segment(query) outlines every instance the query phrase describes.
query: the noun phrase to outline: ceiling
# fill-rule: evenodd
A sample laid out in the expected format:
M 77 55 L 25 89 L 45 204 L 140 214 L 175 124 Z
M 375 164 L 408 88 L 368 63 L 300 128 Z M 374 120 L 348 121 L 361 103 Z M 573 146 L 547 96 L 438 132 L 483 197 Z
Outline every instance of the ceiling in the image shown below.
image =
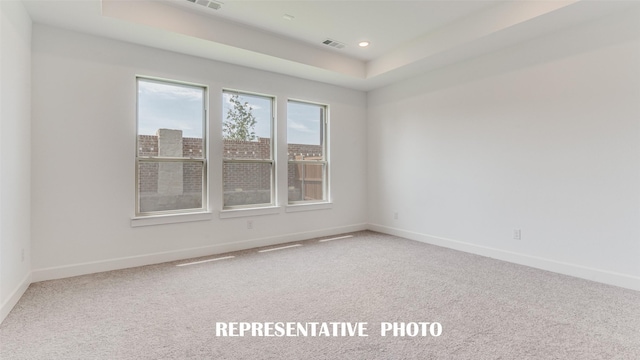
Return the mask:
M 362 90 L 370 90 L 490 52 L 635 5 L 633 1 L 553 0 L 467 0 L 398 0 L 392 1 L 370 0 L 341 1 L 329 0 L 295 0 L 281 1 L 215 0 L 221 7 L 217 10 L 180 0 L 23 0 L 34 22 L 45 24 L 134 43 Z M 327 38 L 343 43 L 345 48 L 338 49 L 322 44 Z M 366 48 L 359 47 L 358 43 L 365 40 L 372 44 Z
M 366 61 L 374 59 L 392 50 L 399 45 L 429 33 L 450 22 L 498 4 L 497 0 L 475 1 L 315 1 L 242 1 L 225 0 L 218 11 L 183 0 L 169 0 L 169 4 L 184 5 L 180 8 L 197 10 L 216 19 L 225 19 L 272 33 L 322 47 L 321 42 L 328 38 L 344 43 L 346 47 L 338 51 L 344 55 Z M 358 43 L 364 40 L 370 41 L 371 45 L 366 48 L 359 47 Z M 285 19 L 285 15 L 292 15 L 293 19 Z

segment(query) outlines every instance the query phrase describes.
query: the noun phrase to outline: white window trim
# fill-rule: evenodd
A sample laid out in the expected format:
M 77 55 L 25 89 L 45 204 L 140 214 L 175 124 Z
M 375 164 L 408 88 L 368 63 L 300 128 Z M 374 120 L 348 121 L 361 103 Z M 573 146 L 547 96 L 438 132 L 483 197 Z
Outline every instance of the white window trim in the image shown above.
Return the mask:
M 271 163 L 271 185 L 270 194 L 271 202 L 267 203 L 240 205 L 225 206 L 224 201 L 224 174 L 222 181 L 222 196 L 221 203 L 220 218 L 228 218 L 250 216 L 254 215 L 243 215 L 249 214 L 251 210 L 257 210 L 262 213 L 256 215 L 263 215 L 274 214 L 270 209 L 279 208 L 277 204 L 277 189 L 276 176 L 277 172 L 276 151 L 276 143 L 277 139 L 275 135 L 276 117 L 276 108 L 277 100 L 276 96 L 272 95 L 234 89 L 223 88 L 222 92 L 224 100 L 224 93 L 244 94 L 250 96 L 262 97 L 270 99 L 271 103 L 270 150 L 271 159 L 267 160 L 263 159 L 243 159 L 225 158 L 223 149 L 221 175 L 224 171 L 224 165 L 227 163 Z M 223 113 L 222 121 L 224 122 L 225 115 Z M 225 138 L 222 138 L 223 143 Z
M 306 202 L 292 203 L 285 207 L 285 212 L 288 213 L 300 212 L 309 211 L 324 210 L 328 210 L 333 208 L 333 202 L 315 202 L 314 203 Z
M 175 223 L 193 221 L 200 221 L 200 217 L 193 216 L 199 214 L 210 214 L 208 205 L 209 197 L 208 164 L 209 166 L 208 137 L 208 100 L 209 88 L 205 85 L 161 78 L 147 76 L 135 75 L 136 87 L 136 129 L 135 152 L 135 201 L 134 208 L 135 215 L 131 219 L 131 227 L 146 226 L 141 224 L 156 225 L 170 223 Z M 140 80 L 154 82 L 164 83 L 201 88 L 203 89 L 203 145 L 203 158 L 183 158 L 147 157 L 139 155 L 138 132 L 138 89 Z M 202 192 L 202 208 L 181 209 L 160 211 L 141 212 L 139 208 L 139 172 L 138 167 L 141 162 L 167 162 L 169 161 L 199 162 L 203 165 Z M 139 220 L 150 218 L 148 222 Z M 175 221 L 168 220 L 175 216 Z M 196 219 L 194 220 L 184 220 L 186 219 Z
M 219 218 L 222 219 L 235 218 L 246 217 L 260 216 L 269 215 L 277 215 L 282 213 L 282 206 L 268 206 L 266 207 L 242 208 L 225 209 L 219 212 Z
M 131 218 L 131 222 L 130 223 L 131 227 L 136 227 L 160 225 L 178 223 L 202 221 L 209 221 L 213 219 L 213 214 L 210 212 L 195 212 L 193 213 L 179 213 L 158 215 L 140 216 Z
M 324 108 L 322 135 L 323 143 L 321 144 L 323 149 L 323 160 L 287 160 L 287 173 L 289 168 L 289 164 L 322 164 L 326 167 L 323 173 L 323 185 L 324 199 L 320 200 L 308 200 L 292 201 L 288 199 L 288 191 L 287 194 L 287 201 L 286 212 L 293 212 L 314 210 L 327 209 L 332 207 L 329 177 L 330 172 L 329 149 L 329 105 L 311 101 L 289 98 L 286 103 L 293 102 L 320 106 Z M 287 137 L 286 145 L 288 150 L 289 140 Z M 317 208 L 313 206 L 317 204 Z

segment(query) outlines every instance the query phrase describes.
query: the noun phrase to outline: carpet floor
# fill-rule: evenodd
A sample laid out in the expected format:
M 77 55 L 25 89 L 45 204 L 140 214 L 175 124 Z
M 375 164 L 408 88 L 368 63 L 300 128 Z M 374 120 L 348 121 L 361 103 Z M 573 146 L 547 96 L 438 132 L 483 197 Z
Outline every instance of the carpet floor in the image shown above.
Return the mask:
M 355 233 L 351 237 L 323 242 L 318 239 L 300 242 L 301 246 L 266 252 L 250 250 L 212 257 L 235 257 L 183 266 L 175 265 L 210 259 L 203 258 L 108 272 L 32 284 L 0 327 L 0 359 L 392 359 L 640 359 L 640 292 L 610 286 L 368 231 Z M 216 336 L 217 325 L 231 322 L 297 322 L 302 323 L 367 322 L 367 336 L 264 336 L 247 334 L 235 337 Z M 442 331 L 439 336 L 406 336 L 381 335 L 381 327 L 393 323 L 439 322 Z

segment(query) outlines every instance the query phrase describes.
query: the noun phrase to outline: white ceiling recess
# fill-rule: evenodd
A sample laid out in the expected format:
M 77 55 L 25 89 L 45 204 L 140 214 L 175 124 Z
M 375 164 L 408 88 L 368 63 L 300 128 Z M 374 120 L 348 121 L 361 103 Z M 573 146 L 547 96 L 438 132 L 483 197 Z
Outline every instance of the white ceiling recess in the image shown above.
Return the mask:
M 290 0 L 286 1 L 202 0 L 204 6 L 184 0 L 24 0 L 33 21 L 69 29 L 159 48 L 366 91 L 493 51 L 567 27 L 631 7 L 636 11 L 639 5 L 636 1 L 554 0 L 521 0 L 503 1 L 487 0 L 341 1 Z M 322 44 L 328 38 L 345 45 L 340 49 Z M 365 40 L 371 43 L 370 47 L 360 48 L 358 43 Z

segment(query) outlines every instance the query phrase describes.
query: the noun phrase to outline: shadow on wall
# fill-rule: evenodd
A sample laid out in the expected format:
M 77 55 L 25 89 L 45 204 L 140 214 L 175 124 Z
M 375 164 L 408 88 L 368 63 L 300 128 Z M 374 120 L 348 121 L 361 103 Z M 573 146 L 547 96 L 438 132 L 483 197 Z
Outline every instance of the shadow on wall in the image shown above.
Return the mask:
M 625 14 L 615 13 L 594 21 L 573 27 L 548 35 L 536 38 L 493 52 L 489 52 L 469 60 L 434 69 L 424 74 L 389 86 L 380 91 L 372 91 L 367 99 L 370 104 L 383 104 L 390 103 L 411 98 L 417 95 L 451 88 L 464 84 L 517 71 L 526 68 L 563 59 L 598 49 L 628 42 L 637 41 L 640 36 L 640 23 L 637 18 L 640 13 L 638 7 L 634 6 Z

